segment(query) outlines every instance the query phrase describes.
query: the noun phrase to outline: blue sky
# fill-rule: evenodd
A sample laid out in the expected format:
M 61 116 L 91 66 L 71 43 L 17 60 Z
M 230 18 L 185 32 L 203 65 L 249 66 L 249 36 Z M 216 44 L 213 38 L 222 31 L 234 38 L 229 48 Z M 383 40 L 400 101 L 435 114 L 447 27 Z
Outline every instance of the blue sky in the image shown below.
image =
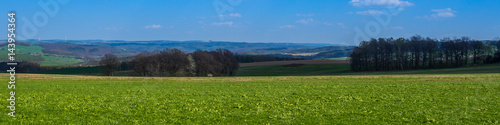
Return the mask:
M 92 39 L 115 40 L 202 40 L 246 42 L 269 42 L 349 44 L 356 45 L 361 40 L 373 37 L 407 37 L 417 34 L 428 37 L 435 38 L 468 36 L 474 39 L 492 39 L 500 36 L 500 0 L 494 0 L 334 0 L 143 0 L 139 1 L 125 0 L 11 0 L 0 2 L 0 7 L 7 19 L 7 12 L 16 11 L 16 33 L 19 39 L 65 39 L 77 40 Z M 4 28 L 7 29 L 7 20 L 3 20 Z M 0 34 L 7 34 L 7 30 L 0 30 Z M 8 35 L 0 35 L 0 39 L 6 39 Z

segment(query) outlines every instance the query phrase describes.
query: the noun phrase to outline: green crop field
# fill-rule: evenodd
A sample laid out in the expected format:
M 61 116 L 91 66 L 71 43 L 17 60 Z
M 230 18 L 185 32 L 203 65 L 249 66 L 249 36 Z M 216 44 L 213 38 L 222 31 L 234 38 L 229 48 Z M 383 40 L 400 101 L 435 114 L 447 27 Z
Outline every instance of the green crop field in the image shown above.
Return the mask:
M 301 76 L 308 75 L 306 76 L 317 75 L 332 75 L 342 73 L 346 73 L 350 72 L 349 65 L 350 64 L 306 64 L 308 65 L 304 65 L 296 67 L 285 67 L 282 65 L 270 65 L 258 66 L 240 67 L 237 73 L 238 76 Z
M 244 67 L 240 67 L 237 73 L 238 76 L 305 76 L 342 75 L 371 75 L 384 74 L 388 75 L 409 74 L 460 74 L 483 73 L 500 73 L 500 64 L 496 64 L 482 65 L 466 67 L 453 68 L 437 69 L 431 69 L 409 70 L 395 71 L 361 72 L 351 72 L 349 68 L 349 64 L 309 64 L 296 67 L 285 67 L 281 65 L 254 66 Z
M 455 68 L 437 69 L 406 70 L 400 71 L 390 71 L 368 72 L 352 72 L 349 68 L 349 64 L 309 64 L 296 67 L 285 67 L 281 65 L 254 66 L 240 67 L 236 75 L 239 76 L 317 76 L 340 75 L 372 75 L 383 74 L 387 75 L 410 74 L 459 74 L 482 73 L 500 73 L 500 64 L 496 64 L 480 65 L 476 66 Z M 74 68 L 70 68 L 58 69 L 42 71 L 33 72 L 31 73 L 44 74 L 65 74 L 80 75 L 84 74 L 89 75 L 102 75 L 99 67 L 76 67 Z M 115 76 L 127 76 L 134 72 L 130 70 L 127 72 L 119 72 L 115 73 Z
M 340 57 L 336 58 L 327 58 L 325 59 L 332 60 L 348 60 L 348 57 Z
M 423 74 L 401 75 L 355 75 L 321 76 L 233 77 L 117 77 L 66 75 L 34 74 L 18 74 L 16 81 L 16 118 L 8 118 L 8 102 L 4 101 L 4 108 L 0 109 L 6 116 L 0 118 L 0 123 L 21 124 L 171 124 L 398 124 L 413 123 L 464 124 L 481 124 L 498 123 L 500 115 L 500 73 L 482 73 L 472 74 Z M 8 89 L 1 89 L 0 98 L 5 99 L 9 98 Z M 8 74 L 2 73 L 0 76 L 3 81 L 8 81 Z
M 35 53 L 40 54 L 44 53 L 42 51 L 43 47 L 39 46 L 30 46 L 16 45 L 15 52 L 18 53 L 26 53 L 24 54 L 31 53 Z M 2 47 L 4 51 L 0 52 L 0 54 L 7 54 L 8 52 L 6 48 L 8 47 L 6 46 L 2 46 Z
M 41 64 L 43 66 L 49 66 L 66 65 L 70 65 L 82 62 L 84 62 L 83 60 L 79 59 L 64 57 L 61 55 L 45 55 L 47 56 L 43 56 L 44 60 Z
M 16 60 L 21 61 L 30 61 L 39 62 L 42 66 L 46 66 L 67 65 L 71 65 L 82 62 L 84 61 L 80 59 L 75 59 L 74 57 L 70 57 L 61 55 L 51 54 L 46 54 L 42 52 L 43 48 L 44 47 L 38 46 L 27 46 L 17 45 L 15 50 L 16 54 Z M 8 51 L 4 48 L 8 48 L 4 45 L 2 51 L 0 51 L 0 59 L 5 59 L 2 61 L 7 61 L 8 57 L 7 55 Z

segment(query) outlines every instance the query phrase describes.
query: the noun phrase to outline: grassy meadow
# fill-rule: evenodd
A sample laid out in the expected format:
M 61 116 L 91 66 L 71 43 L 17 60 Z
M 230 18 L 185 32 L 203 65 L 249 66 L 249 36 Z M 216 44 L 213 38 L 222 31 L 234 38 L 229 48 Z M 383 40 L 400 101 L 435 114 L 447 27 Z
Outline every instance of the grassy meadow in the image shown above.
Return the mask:
M 468 124 L 483 124 L 498 123 L 500 115 L 500 80 L 499 65 L 490 65 L 450 69 L 430 70 L 419 70 L 386 72 L 381 75 L 371 72 L 352 73 L 341 69 L 329 69 L 334 71 L 327 71 L 326 68 L 337 68 L 342 67 L 337 65 L 305 65 L 297 67 L 285 67 L 319 70 L 310 76 L 251 76 L 254 70 L 261 68 L 269 68 L 277 70 L 287 70 L 280 66 L 260 67 L 242 67 L 239 73 L 245 73 L 249 76 L 225 77 L 131 77 L 117 76 L 113 77 L 99 76 L 67 75 L 43 74 L 17 74 L 16 87 L 16 118 L 7 117 L 8 109 L 4 107 L 0 109 L 6 116 L 0 118 L 0 123 L 35 124 L 146 124 L 303 124 L 403 124 L 407 123 Z M 4 88 L 0 93 L 0 98 L 9 99 L 8 89 Z M 304 75 L 306 71 L 279 75 Z M 8 74 L 2 73 L 0 78 L 8 82 Z M 466 75 L 459 72 L 472 72 Z M 4 101 L 3 105 L 7 106 L 8 102 Z M 339 73 L 330 73 L 335 71 Z
M 350 71 L 349 64 L 309 64 L 296 67 L 285 67 L 281 65 L 254 66 L 244 67 L 240 67 L 237 74 L 239 76 L 317 76 L 340 75 L 388 75 L 411 74 L 467 74 L 490 73 L 500 73 L 500 64 L 479 65 L 475 66 L 463 67 L 455 68 L 433 69 L 406 70 L 392 71 L 380 71 L 354 72 Z
M 19 60 L 28 61 L 39 62 L 41 66 L 52 66 L 67 65 L 71 65 L 79 63 L 84 62 L 83 60 L 79 59 L 77 59 L 73 56 L 67 56 L 55 54 L 49 54 L 45 53 L 42 51 L 44 48 L 40 46 L 29 46 L 17 45 L 16 48 L 16 59 Z M 1 52 L 0 50 L 0 59 L 5 59 L 2 61 L 7 61 L 8 57 L 7 55 L 8 51 L 4 48 L 8 48 L 4 45 Z

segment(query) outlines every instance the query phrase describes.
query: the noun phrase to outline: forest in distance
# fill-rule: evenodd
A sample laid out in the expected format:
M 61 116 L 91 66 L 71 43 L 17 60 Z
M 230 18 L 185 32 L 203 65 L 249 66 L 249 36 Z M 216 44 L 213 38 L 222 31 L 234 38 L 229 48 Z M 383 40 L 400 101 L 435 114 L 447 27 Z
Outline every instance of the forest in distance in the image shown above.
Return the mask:
M 418 69 L 441 68 L 459 67 L 477 64 L 484 64 L 500 62 L 500 41 L 485 41 L 473 40 L 468 37 L 456 38 L 446 38 L 439 40 L 426 37 L 426 38 L 416 35 L 409 38 L 400 38 L 396 39 L 392 38 L 381 38 L 377 39 L 373 38 L 368 41 L 362 41 L 357 48 L 356 46 L 350 55 L 351 69 L 353 71 L 380 71 L 397 70 Z

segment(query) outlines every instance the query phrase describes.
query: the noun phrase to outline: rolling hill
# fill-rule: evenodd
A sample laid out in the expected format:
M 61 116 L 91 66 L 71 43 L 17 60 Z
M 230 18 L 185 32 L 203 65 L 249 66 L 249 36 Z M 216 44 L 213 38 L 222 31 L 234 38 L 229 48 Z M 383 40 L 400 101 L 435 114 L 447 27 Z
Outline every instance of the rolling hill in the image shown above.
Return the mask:
M 202 50 L 213 50 L 218 48 L 229 49 L 237 55 L 255 55 L 285 58 L 321 59 L 328 58 L 346 57 L 349 52 L 352 51 L 352 47 L 348 46 L 331 44 L 297 43 L 259 43 L 237 42 L 211 41 L 170 41 L 166 40 L 146 41 L 132 41 L 110 40 L 44 40 L 40 41 L 36 40 L 26 40 L 16 42 L 16 53 L 17 61 L 30 61 L 39 62 L 43 65 L 71 65 L 86 62 L 94 62 L 100 59 L 101 56 L 105 54 L 114 54 L 120 57 L 126 57 L 133 56 L 142 51 L 148 51 L 161 50 L 167 48 L 177 48 L 185 52 L 192 52 L 199 49 Z M 2 49 L 6 49 L 7 41 L 0 41 L 0 46 Z M 5 50 L 0 58 L 7 59 L 6 52 Z M 96 63 L 87 63 L 91 65 Z M 1 61 L 8 61 L 6 60 L 0 60 Z

